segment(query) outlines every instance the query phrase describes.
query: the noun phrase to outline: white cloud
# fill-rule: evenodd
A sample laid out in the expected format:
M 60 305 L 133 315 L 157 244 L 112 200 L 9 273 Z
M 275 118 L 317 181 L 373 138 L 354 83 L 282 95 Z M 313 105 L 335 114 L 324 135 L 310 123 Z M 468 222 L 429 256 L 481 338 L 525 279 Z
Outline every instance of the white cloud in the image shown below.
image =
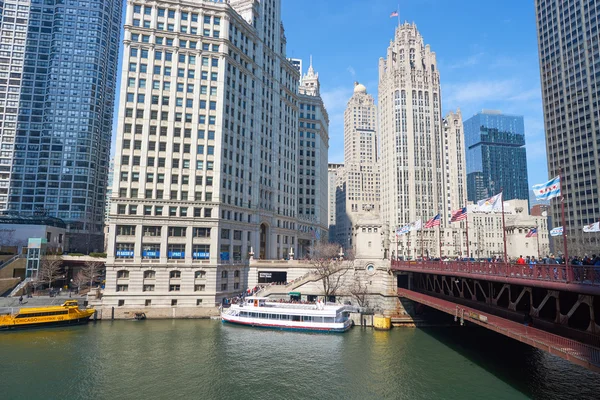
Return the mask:
M 480 63 L 480 61 L 483 57 L 485 53 L 481 52 L 476 54 L 475 54 L 448 66 L 447 68 L 452 69 L 466 68 L 467 67 L 474 66 Z
M 356 73 L 355 69 L 351 66 L 349 66 L 348 65 L 347 70 L 354 79 L 356 77 Z

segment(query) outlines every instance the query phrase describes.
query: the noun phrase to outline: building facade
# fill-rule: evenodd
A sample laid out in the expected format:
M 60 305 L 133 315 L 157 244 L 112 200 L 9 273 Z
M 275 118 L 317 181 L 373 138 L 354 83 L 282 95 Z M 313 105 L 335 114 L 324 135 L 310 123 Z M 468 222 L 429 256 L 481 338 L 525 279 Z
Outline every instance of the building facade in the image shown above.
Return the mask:
M 485 110 L 464 121 L 467 170 L 467 185 L 468 199 L 473 202 L 490 197 L 502 191 L 505 199 L 529 199 L 529 188 L 527 174 L 524 121 L 522 116 L 505 115 L 498 111 Z
M 2 43 L 0 47 L 0 84 L 1 112 L 0 141 L 3 145 L 0 157 L 0 210 L 25 216 L 42 214 L 62 219 L 67 223 L 70 247 L 82 251 L 100 250 L 102 246 L 104 209 L 114 101 L 122 3 L 109 0 L 93 0 L 54 2 L 38 0 L 20 1 L 8 0 L 3 2 L 0 16 L 2 28 Z
M 565 229 L 569 242 L 570 252 L 579 255 L 589 252 L 596 252 L 600 243 L 600 233 L 582 233 L 583 226 L 600 221 L 600 194 L 598 178 L 600 174 L 600 121 L 598 101 L 600 83 L 597 72 L 600 68 L 600 58 L 598 47 L 599 12 L 593 1 L 563 2 L 551 0 L 535 0 L 539 55 L 549 177 L 553 178 L 563 172 L 562 190 L 565 201 Z M 552 216 L 555 226 L 562 226 L 560 200 L 551 200 Z M 559 243 L 557 248 L 562 248 L 562 236 Z
M 296 257 L 302 258 L 308 255 L 309 249 L 315 240 L 326 239 L 328 235 L 328 181 L 328 158 L 329 138 L 328 134 L 329 118 L 320 94 L 320 84 L 318 74 L 313 70 L 312 57 L 307 73 L 303 75 L 299 87 L 298 101 L 299 105 L 298 142 L 298 179 L 297 190 L 299 231 L 298 244 Z
M 121 99 L 115 160 L 115 179 L 110 215 L 106 284 L 103 304 L 110 306 L 209 306 L 246 288 L 248 259 L 287 259 L 299 253 L 299 240 L 312 236 L 302 228 L 307 223 L 299 218 L 299 188 L 307 189 L 307 183 L 299 184 L 299 104 L 311 105 L 311 127 L 302 131 L 315 133 L 315 149 L 302 160 L 311 164 L 311 189 L 326 178 L 326 112 L 312 108 L 319 100 L 318 95 L 299 103 L 299 72 L 286 58 L 286 40 L 281 22 L 280 0 L 231 0 L 227 2 L 166 1 L 162 3 L 135 1 L 128 4 L 126 14 Z M 310 190 L 310 207 L 326 230 L 326 194 Z
M 361 214 L 372 212 L 379 216 L 380 210 L 380 173 L 378 159 L 377 110 L 374 98 L 368 93 L 365 86 L 355 81 L 354 93 L 347 103 L 344 115 L 344 168 L 338 175 L 336 199 L 336 241 L 346 247 L 354 247 L 352 229 Z
M 379 60 L 379 103 L 381 150 L 381 179 L 382 183 L 381 202 L 383 221 L 388 223 L 389 247 L 392 253 L 408 257 L 415 257 L 416 240 L 409 234 L 396 237 L 395 232 L 397 228 L 420 219 L 424 222 L 437 214 L 441 213 L 441 228 L 446 228 L 449 218 L 447 189 L 444 174 L 444 148 L 441 106 L 440 80 L 435 53 L 425 43 L 415 24 L 406 23 L 397 27 L 395 35 L 388 48 L 386 57 Z M 436 244 L 437 228 L 424 231 L 423 239 L 433 251 L 438 252 Z M 451 145 L 447 150 L 454 150 Z
M 342 163 L 329 163 L 328 166 L 328 220 L 329 238 L 329 242 L 337 242 L 336 227 L 336 194 L 338 178 L 338 174 L 342 171 L 344 164 Z

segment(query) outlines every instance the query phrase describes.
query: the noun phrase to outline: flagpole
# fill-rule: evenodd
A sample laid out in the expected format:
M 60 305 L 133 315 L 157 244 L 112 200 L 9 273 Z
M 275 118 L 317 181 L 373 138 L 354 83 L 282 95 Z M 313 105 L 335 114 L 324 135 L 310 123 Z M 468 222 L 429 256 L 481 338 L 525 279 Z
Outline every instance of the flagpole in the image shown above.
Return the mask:
M 438 237 L 439 245 L 440 263 L 442 260 L 442 249 L 441 232 L 441 220 L 440 223 L 438 225 Z
M 397 8 L 397 12 L 398 26 L 400 26 L 400 22 L 399 11 L 399 4 L 398 2 Z
M 396 260 L 397 260 L 401 259 L 399 257 L 399 237 L 397 233 L 396 235 L 396 244 L 397 242 L 396 251 Z
M 536 216 L 536 236 L 537 240 L 538 258 L 538 262 L 539 264 L 540 257 L 540 253 L 539 236 L 539 224 Z
M 565 209 L 564 205 L 565 201 L 565 196 L 562 187 L 562 168 L 560 168 L 559 173 L 559 182 L 561 189 L 560 188 L 561 196 L 561 216 L 563 228 L 563 243 L 564 251 L 565 265 L 567 273 L 567 280 L 568 282 L 572 281 L 572 271 L 569 267 L 569 261 L 567 239 L 567 229 L 565 221 Z
M 465 219 L 466 233 L 466 238 L 467 256 L 468 262 L 470 258 L 469 243 L 468 219 L 468 208 L 469 207 L 465 206 L 467 214 Z
M 421 223 L 420 235 L 421 239 L 421 261 L 423 261 L 424 254 L 423 251 L 424 247 L 423 246 L 423 221 Z M 423 219 L 421 216 L 421 220 L 423 220 Z
M 506 230 L 505 225 L 505 220 L 504 203 L 503 192 L 503 188 L 501 188 L 501 192 L 500 198 L 501 196 L 502 214 L 502 222 L 503 232 L 504 252 L 504 260 L 505 264 L 508 263 L 507 254 Z

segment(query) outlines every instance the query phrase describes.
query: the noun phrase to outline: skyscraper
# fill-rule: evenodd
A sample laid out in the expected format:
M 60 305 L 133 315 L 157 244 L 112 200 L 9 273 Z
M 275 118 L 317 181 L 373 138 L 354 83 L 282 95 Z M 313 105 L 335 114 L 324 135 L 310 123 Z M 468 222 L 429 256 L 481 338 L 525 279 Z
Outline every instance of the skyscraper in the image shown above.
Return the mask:
M 336 194 L 337 188 L 338 174 L 343 168 L 343 164 L 335 163 L 329 163 L 328 166 L 328 219 L 329 223 L 328 227 L 329 231 L 329 242 L 337 242 L 336 227 Z
M 464 122 L 466 153 L 468 199 L 474 202 L 495 195 L 502 190 L 504 200 L 518 199 L 529 200 L 529 190 L 527 174 L 527 164 L 525 144 L 525 134 L 523 117 L 503 114 L 498 111 L 483 110 Z
M 328 134 L 329 118 L 320 94 L 320 84 L 318 74 L 314 70 L 311 57 L 307 73 L 303 75 L 299 87 L 298 101 L 299 105 L 298 144 L 298 211 L 299 231 L 306 234 L 298 236 L 298 246 L 296 257 L 304 257 L 308 255 L 308 251 L 314 240 L 327 238 L 328 226 L 328 156 L 329 138 Z M 306 233 L 311 234 L 307 238 Z
M 362 213 L 372 211 L 379 215 L 380 209 L 380 174 L 378 161 L 377 110 L 374 99 L 367 91 L 366 87 L 355 81 L 354 93 L 347 104 L 344 114 L 344 165 L 338 176 L 336 199 L 336 241 L 346 247 L 353 247 L 352 238 L 352 228 Z
M 109 0 L 53 1 L 31 0 L 27 1 L 5 0 L 1 7 L 2 41 L 0 52 L 0 97 L 2 104 L 0 111 L 0 139 L 2 146 L 0 157 L 0 210 L 27 215 L 41 213 L 60 218 L 68 223 L 69 247 L 84 251 L 101 250 L 103 241 L 102 233 L 119 41 L 122 2 Z
M 543 104 L 549 177 L 553 178 L 562 172 L 563 179 L 562 188 L 565 199 L 566 224 L 565 229 L 572 251 L 580 254 L 597 249 L 600 242 L 600 233 L 582 233 L 583 226 L 598 221 L 600 217 L 600 193 L 598 179 L 600 174 L 600 124 L 598 100 L 600 80 L 597 72 L 600 68 L 600 56 L 598 52 L 598 32 L 600 23 L 595 1 L 585 0 L 570 2 L 551 0 L 535 0 Z M 562 226 L 559 200 L 551 200 L 554 226 Z
M 281 22 L 280 0 L 231 0 L 227 2 L 192 2 L 173 0 L 160 3 L 131 2 L 127 5 L 120 109 L 115 160 L 115 179 L 110 217 L 106 286 L 103 302 L 108 306 L 213 306 L 214 302 L 246 288 L 249 258 L 279 259 L 305 253 L 305 247 L 319 235 L 318 226 L 326 230 L 327 195 L 321 181 L 327 181 L 327 115 L 318 94 L 318 79 L 314 71 L 305 77 L 306 89 L 299 95 L 299 71 L 286 58 L 286 40 Z M 300 197 L 303 201 L 303 218 L 299 217 Z M 300 130 L 305 141 L 300 145 Z
M 410 235 L 394 236 L 396 228 L 420 219 L 424 221 L 441 212 L 441 226 L 446 227 L 449 215 L 446 201 L 443 168 L 442 124 L 440 82 L 435 53 L 425 43 L 415 24 L 404 23 L 396 28 L 395 35 L 388 48 L 386 57 L 379 60 L 379 103 L 381 150 L 381 171 L 382 191 L 381 197 L 383 221 L 389 224 L 389 235 L 392 251 L 397 250 L 400 255 L 415 256 L 415 241 Z M 425 236 L 429 241 L 438 233 L 433 230 L 425 230 Z M 431 245 L 431 250 L 437 254 L 436 245 Z

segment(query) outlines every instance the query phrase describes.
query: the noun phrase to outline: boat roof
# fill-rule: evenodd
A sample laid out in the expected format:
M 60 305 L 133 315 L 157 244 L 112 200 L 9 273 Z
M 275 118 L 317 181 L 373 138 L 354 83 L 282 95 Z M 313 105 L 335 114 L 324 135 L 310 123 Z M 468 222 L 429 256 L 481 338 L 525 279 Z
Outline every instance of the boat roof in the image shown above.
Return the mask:
M 19 309 L 19 313 L 32 313 L 47 312 L 67 310 L 67 307 L 73 307 L 77 306 L 77 301 L 68 301 L 62 305 L 58 305 L 38 307 L 27 307 Z
M 313 304 L 303 304 L 285 303 L 269 302 L 268 305 L 259 307 L 249 306 L 241 306 L 238 304 L 234 304 L 230 307 L 244 311 L 262 313 L 297 315 L 330 316 L 335 316 L 338 312 L 347 311 L 355 311 L 354 307 L 341 305 L 325 305 L 323 309 L 319 309 Z

